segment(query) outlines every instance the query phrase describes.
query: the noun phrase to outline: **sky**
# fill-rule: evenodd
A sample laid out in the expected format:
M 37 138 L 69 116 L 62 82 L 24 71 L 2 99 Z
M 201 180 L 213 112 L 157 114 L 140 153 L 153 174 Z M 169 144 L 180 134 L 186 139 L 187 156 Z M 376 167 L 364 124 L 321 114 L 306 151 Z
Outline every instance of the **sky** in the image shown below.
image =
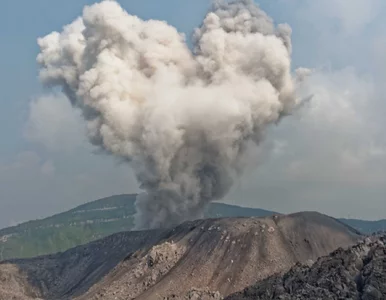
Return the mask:
M 313 99 L 291 116 L 269 129 L 265 141 L 250 157 L 247 169 L 224 200 L 228 203 L 273 210 L 285 213 L 308 210 L 314 210 L 334 216 L 373 219 L 386 218 L 386 146 L 385 121 L 386 104 L 384 99 L 386 72 L 386 20 L 382 17 L 386 12 L 386 2 L 382 0 L 262 0 L 256 2 L 278 23 L 288 23 L 293 31 L 293 69 L 300 67 L 311 68 L 313 72 L 299 92 L 303 95 L 313 95 Z M 0 138 L 0 228 L 28 220 L 44 217 L 92 200 L 116 194 L 138 192 L 139 188 L 128 165 L 100 153 L 87 142 L 83 123 L 79 114 L 62 95 L 47 91 L 39 84 L 36 57 L 38 53 L 37 38 L 58 30 L 81 14 L 84 6 L 96 2 L 88 0 L 37 0 L 33 1 L 5 0 L 0 11 L 0 34 L 1 38 L 0 57 Z M 158 0 L 120 0 L 119 4 L 130 13 L 144 19 L 161 19 L 174 26 L 189 38 L 194 28 L 199 26 L 211 3 L 206 0 L 163 0 L 161 6 Z

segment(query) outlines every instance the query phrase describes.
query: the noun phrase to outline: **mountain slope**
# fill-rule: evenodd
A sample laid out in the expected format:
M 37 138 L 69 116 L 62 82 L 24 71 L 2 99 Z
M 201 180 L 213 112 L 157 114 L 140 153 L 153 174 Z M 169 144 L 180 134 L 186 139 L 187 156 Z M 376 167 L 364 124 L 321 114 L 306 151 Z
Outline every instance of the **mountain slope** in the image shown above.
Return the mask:
M 82 300 L 99 299 L 158 299 L 171 294 L 183 295 L 193 287 L 201 288 L 208 287 L 213 290 L 218 290 L 225 296 L 240 290 L 254 283 L 257 275 L 258 279 L 263 279 L 277 272 L 283 272 L 299 261 L 314 260 L 321 255 L 325 255 L 337 247 L 354 244 L 360 237 L 356 231 L 330 217 L 315 213 L 299 213 L 294 215 L 259 218 L 232 218 L 199 220 L 185 223 L 171 230 L 157 231 L 128 232 L 116 234 L 98 241 L 57 254 L 30 259 L 16 260 L 0 263 L 0 274 L 3 288 L 9 292 L 13 290 L 17 293 L 25 291 L 24 299 L 74 299 Z
M 75 287 L 79 291 L 86 291 L 93 283 L 97 282 L 129 254 L 141 248 L 154 243 L 162 236 L 162 232 L 158 231 L 149 231 L 147 232 L 130 232 L 118 233 L 97 241 L 92 242 L 86 245 L 79 246 L 62 253 L 51 255 L 27 259 L 16 259 L 0 263 L 0 277 L 1 287 L 17 299 L 39 299 L 42 297 L 52 299 L 59 299 L 70 293 Z M 0 288 L 0 300 L 14 299 L 5 293 Z M 17 297 L 23 290 L 23 294 Z
M 31 257 L 64 251 L 70 248 L 96 240 L 114 233 L 131 230 L 133 229 L 133 215 L 135 212 L 135 194 L 128 194 L 126 195 L 119 195 L 101 199 L 84 204 L 70 210 L 41 220 L 37 220 L 24 223 L 17 226 L 7 228 L 0 230 L 0 261 L 6 259 Z M 231 217 L 269 216 L 277 213 L 260 209 L 242 207 L 219 203 L 212 203 L 208 208 L 204 218 Z M 369 234 L 386 228 L 386 220 L 380 221 L 367 221 L 348 219 L 341 219 L 341 221 L 364 233 Z
M 350 226 L 355 228 L 360 231 L 366 234 L 370 234 L 379 232 L 380 231 L 386 231 L 386 220 L 372 221 L 361 220 L 353 219 L 339 219 L 343 222 Z
M 275 275 L 257 283 L 245 289 L 226 298 L 226 300 L 260 300 L 283 299 L 289 300 L 322 299 L 329 299 L 333 300 L 346 299 L 364 299 L 368 300 L 373 299 L 386 299 L 386 236 L 376 237 L 373 242 L 369 239 L 346 250 L 342 249 L 338 249 L 326 257 L 320 258 L 316 263 L 311 266 L 298 264 L 287 273 L 283 275 Z
M 64 251 L 72 247 L 96 240 L 114 233 L 133 230 L 133 216 L 135 212 L 135 194 L 129 194 L 127 195 L 119 195 L 105 198 L 81 205 L 66 212 L 62 213 L 40 220 L 31 221 L 12 227 L 7 228 L 0 230 L 0 261 L 9 258 L 20 258 L 31 257 Z M 221 217 L 266 216 L 274 214 L 274 212 L 258 209 L 244 208 L 236 206 L 219 203 L 212 203 L 205 215 L 206 218 Z

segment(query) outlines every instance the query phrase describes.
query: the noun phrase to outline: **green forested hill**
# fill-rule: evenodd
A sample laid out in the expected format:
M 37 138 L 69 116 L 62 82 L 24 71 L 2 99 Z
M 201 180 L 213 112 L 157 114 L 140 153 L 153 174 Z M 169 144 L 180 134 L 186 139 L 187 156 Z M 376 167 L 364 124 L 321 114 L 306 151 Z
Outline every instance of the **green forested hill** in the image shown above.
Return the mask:
M 66 250 L 72 247 L 98 239 L 117 232 L 131 230 L 133 227 L 133 216 L 135 212 L 135 194 L 119 195 L 105 198 L 84 204 L 66 212 L 62 213 L 43 219 L 26 222 L 16 226 L 7 228 L 0 230 L 0 260 L 11 258 L 31 257 L 39 255 L 48 254 Z M 212 203 L 209 207 L 205 216 L 206 218 L 221 217 L 233 217 L 266 216 L 275 214 L 275 212 L 259 209 L 247 208 L 219 203 Z M 374 222 L 369 221 L 340 219 L 345 223 L 364 233 L 371 233 L 377 231 L 386 229 L 386 220 Z
M 71 210 L 40 220 L 31 221 L 12 227 L 7 228 L 0 230 L 0 259 L 23 257 L 28 257 L 62 251 L 77 245 L 85 243 L 119 231 L 130 230 L 133 224 L 132 217 L 134 213 L 134 205 L 135 195 L 121 195 L 98 200 L 77 207 Z

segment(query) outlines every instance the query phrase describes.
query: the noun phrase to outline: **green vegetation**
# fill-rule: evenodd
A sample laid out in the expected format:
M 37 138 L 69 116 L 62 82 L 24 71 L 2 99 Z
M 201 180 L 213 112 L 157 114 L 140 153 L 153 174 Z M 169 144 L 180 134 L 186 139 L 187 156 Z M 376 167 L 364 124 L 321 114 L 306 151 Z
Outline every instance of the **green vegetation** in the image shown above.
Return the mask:
M 53 253 L 63 251 L 75 246 L 89 242 L 109 235 L 118 232 L 132 230 L 133 226 L 133 216 L 135 212 L 135 194 L 114 196 L 94 201 L 77 207 L 71 210 L 40 220 L 29 221 L 18 225 L 0 230 L 0 260 L 12 258 L 24 258 Z M 208 218 L 225 217 L 235 217 L 268 216 L 276 213 L 259 209 L 246 208 L 219 203 L 212 203 L 204 216 Z M 386 220 L 375 222 L 356 220 L 348 220 L 342 219 L 343 222 L 365 233 L 371 233 L 380 230 L 386 230 Z

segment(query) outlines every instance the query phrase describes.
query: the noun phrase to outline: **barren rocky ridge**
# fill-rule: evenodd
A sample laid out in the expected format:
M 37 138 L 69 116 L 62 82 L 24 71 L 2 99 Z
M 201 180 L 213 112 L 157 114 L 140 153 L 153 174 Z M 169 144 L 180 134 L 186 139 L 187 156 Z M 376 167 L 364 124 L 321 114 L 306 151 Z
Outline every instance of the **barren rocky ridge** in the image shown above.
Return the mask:
M 225 297 L 240 291 L 276 273 L 282 273 L 288 270 L 297 262 L 310 262 L 340 247 L 347 247 L 356 243 L 362 237 L 355 230 L 332 218 L 316 213 L 307 212 L 284 216 L 280 215 L 262 218 L 238 218 L 199 220 L 185 223 L 171 230 L 132 232 L 119 233 L 89 244 L 71 249 L 63 253 L 31 259 L 6 261 L 0 264 L 0 280 L 2 288 L 16 297 L 21 293 L 24 297 L 15 299 L 125 299 L 162 299 L 166 297 L 184 297 L 189 294 L 197 300 L 197 293 L 205 294 L 202 290 L 215 291 Z
M 318 259 L 316 263 L 311 266 L 299 264 L 295 266 L 287 273 L 283 275 L 274 275 L 240 292 L 226 298 L 226 300 L 260 300 L 279 299 L 288 300 L 319 299 L 327 299 L 336 300 L 340 299 L 365 300 L 381 300 L 386 299 L 386 235 L 369 238 L 362 242 L 348 249 L 338 249 L 328 256 Z

